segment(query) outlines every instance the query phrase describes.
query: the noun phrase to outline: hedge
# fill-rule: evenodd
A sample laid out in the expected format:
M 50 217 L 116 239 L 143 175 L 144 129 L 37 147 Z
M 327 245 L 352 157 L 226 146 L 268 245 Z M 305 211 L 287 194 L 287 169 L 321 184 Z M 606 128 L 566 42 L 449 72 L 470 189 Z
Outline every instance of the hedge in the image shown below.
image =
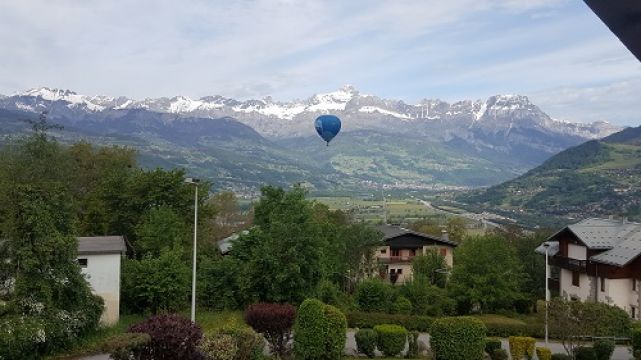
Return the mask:
M 294 327 L 294 352 L 296 359 L 318 359 L 322 358 L 325 352 L 325 343 L 323 335 L 325 332 L 326 323 L 324 317 L 324 310 L 325 304 L 318 300 L 314 299 L 306 299 L 299 307 Z
M 574 359 L 570 356 L 564 353 L 556 353 L 551 356 L 551 360 L 572 360 Z
M 405 347 L 407 336 L 407 330 L 402 326 L 390 324 L 376 325 L 373 330 L 377 333 L 377 347 L 385 356 L 392 357 L 400 353 Z
M 591 347 L 577 347 L 575 350 L 575 360 L 597 360 L 597 355 L 595 350 Z
M 528 358 L 532 359 L 535 353 L 535 347 L 536 341 L 533 337 L 528 337 L 510 336 L 508 340 L 509 342 L 510 353 L 513 360 L 520 360 L 527 356 Z
M 525 336 L 538 337 L 539 335 L 543 335 L 544 330 L 543 326 L 535 323 L 533 324 L 529 324 L 521 320 L 498 315 L 481 315 L 473 317 L 477 318 L 483 322 L 487 329 L 487 335 L 493 337 L 501 337 L 506 338 L 510 336 Z
M 632 330 L 632 342 L 633 354 L 635 354 L 635 356 L 637 352 L 641 351 L 641 327 L 637 327 L 633 329 Z
M 351 328 L 372 328 L 377 325 L 388 324 L 395 324 L 403 327 L 410 331 L 429 332 L 431 326 L 434 320 L 433 317 L 395 314 L 375 313 L 355 312 L 347 313 L 348 326 Z
M 538 360 L 551 360 L 552 358 L 552 353 L 550 349 L 546 347 L 536 347 L 536 353 Z
M 436 360 L 479 360 L 483 359 L 485 345 L 486 331 L 486 327 L 480 320 L 470 317 L 446 317 L 434 321 L 431 330 L 431 336 L 430 343 L 435 356 Z
M 325 343 L 325 355 L 327 359 L 341 359 L 346 342 L 346 333 L 347 323 L 345 315 L 337 308 L 331 305 L 325 305 L 324 310 L 325 331 L 324 335 Z
M 492 353 L 493 354 L 495 350 L 500 349 L 502 348 L 502 344 L 501 339 L 493 337 L 489 337 L 491 338 L 486 338 L 485 343 L 485 352 L 492 357 Z
M 377 333 L 372 329 L 359 329 L 355 335 L 355 339 L 357 347 L 358 352 L 363 354 L 370 358 L 374 358 L 375 354 L 377 339 Z
M 237 345 L 233 337 L 227 334 L 213 334 L 211 335 L 206 335 L 199 345 L 199 349 L 204 356 L 206 360 L 234 360 L 238 351 Z
M 615 342 L 611 340 L 599 339 L 594 342 L 593 346 L 597 356 L 597 360 L 610 360 L 615 349 Z

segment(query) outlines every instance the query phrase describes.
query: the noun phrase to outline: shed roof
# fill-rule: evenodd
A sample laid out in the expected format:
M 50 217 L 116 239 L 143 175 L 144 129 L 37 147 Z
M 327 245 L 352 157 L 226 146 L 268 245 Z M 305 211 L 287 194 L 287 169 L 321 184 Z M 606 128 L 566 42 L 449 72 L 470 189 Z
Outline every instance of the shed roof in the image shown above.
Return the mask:
M 96 236 L 92 237 L 78 237 L 78 255 L 99 254 L 122 254 L 126 252 L 126 248 L 124 238 L 121 236 Z

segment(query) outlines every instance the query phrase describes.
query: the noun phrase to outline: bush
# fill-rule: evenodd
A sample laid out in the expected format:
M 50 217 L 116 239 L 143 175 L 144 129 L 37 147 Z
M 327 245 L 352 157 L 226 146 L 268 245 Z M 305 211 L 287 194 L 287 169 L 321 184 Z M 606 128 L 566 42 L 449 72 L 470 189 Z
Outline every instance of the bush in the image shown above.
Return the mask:
M 355 299 L 357 307 L 362 311 L 367 312 L 388 312 L 391 307 L 391 301 L 395 290 L 392 286 L 380 280 L 365 280 L 358 285 Z
M 527 356 L 529 358 L 533 358 L 535 353 L 535 349 L 536 339 L 529 337 L 524 337 L 512 336 L 508 338 L 509 342 L 509 347 L 512 360 L 520 360 Z
M 482 321 L 486 327 L 488 336 L 497 337 L 522 336 L 529 336 L 536 335 L 531 333 L 530 328 L 524 321 L 499 315 L 480 315 L 475 317 Z
M 236 342 L 231 335 L 217 333 L 219 334 L 207 335 L 198 347 L 207 360 L 233 360 L 237 354 L 238 348 Z
M 566 354 L 562 353 L 556 353 L 551 356 L 551 360 L 572 360 L 574 359 L 570 356 Z
M 446 290 L 430 284 L 427 279 L 420 277 L 416 277 L 411 281 L 404 284 L 400 289 L 400 293 L 410 301 L 412 305 L 412 314 L 426 316 L 439 316 L 454 315 L 456 308 L 455 301 L 448 297 Z
M 599 339 L 594 342 L 593 347 L 595 351 L 597 356 L 597 360 L 610 360 L 615 349 L 615 342 L 611 340 Z
M 377 339 L 377 333 L 372 329 L 361 329 L 356 332 L 355 337 L 358 352 L 363 354 L 370 358 L 374 358 L 375 354 Z
M 150 311 L 153 315 L 165 311 L 178 311 L 184 305 L 190 290 L 190 270 L 176 252 L 166 251 L 157 258 L 145 258 L 141 260 L 124 260 L 122 266 L 122 302 L 125 312 L 136 313 L 144 313 Z
M 407 338 L 408 340 L 408 351 L 406 355 L 406 358 L 414 359 L 419 357 L 419 346 L 418 341 L 419 333 L 415 331 L 412 331 Z
M 411 331 L 428 332 L 433 322 L 433 318 L 424 316 L 414 316 L 395 314 L 374 313 L 352 312 L 347 315 L 349 328 L 372 328 L 377 325 L 388 324 L 394 324 L 402 326 Z
M 637 327 L 637 328 L 632 329 L 632 344 L 633 354 L 635 354 L 640 351 L 641 351 L 641 328 Z
M 330 359 L 341 359 L 345 347 L 347 323 L 345 315 L 337 308 L 331 305 L 325 305 L 324 309 L 325 331 L 324 337 L 325 341 L 325 356 Z
M 229 335 L 234 339 L 237 350 L 233 360 L 250 360 L 258 358 L 262 354 L 264 347 L 264 341 L 263 337 L 250 328 L 246 327 L 232 326 L 226 326 L 216 332 L 216 333 Z
M 486 338 L 485 343 L 485 352 L 492 357 L 492 353 L 493 354 L 495 350 L 500 349 L 502 348 L 502 344 L 501 340 L 502 339 L 490 337 L 492 338 Z
M 190 360 L 198 357 L 199 353 L 198 346 L 202 337 L 202 332 L 200 327 L 191 321 L 176 314 L 169 314 L 155 316 L 129 327 L 128 332 L 133 333 L 143 333 L 148 334 L 151 338 L 150 345 L 141 353 L 141 359 L 157 359 Z
M 106 353 L 110 354 L 111 359 L 116 360 L 125 360 L 140 359 L 141 355 L 145 350 L 151 341 L 151 337 L 147 334 L 139 333 L 125 333 L 116 335 L 105 340 L 101 346 L 101 350 Z
M 536 347 L 536 353 L 538 360 L 551 360 L 552 358 L 552 353 L 550 349 L 545 347 Z
M 412 303 L 406 297 L 402 296 L 398 296 L 396 300 L 394 302 L 391 307 L 391 313 L 393 314 L 397 314 L 410 315 L 412 312 Z
M 494 351 L 490 354 L 490 358 L 493 360 L 507 360 L 509 359 L 508 352 L 504 349 L 500 348 L 498 349 L 494 349 Z
M 375 326 L 374 329 L 377 334 L 377 347 L 385 356 L 392 357 L 400 353 L 405 347 L 407 336 L 407 330 L 401 326 L 389 324 L 384 324 Z
M 479 360 L 483 359 L 485 345 L 486 329 L 482 322 L 477 319 L 469 317 L 451 317 L 447 318 L 442 318 L 434 321 L 431 331 L 431 347 L 435 354 L 436 360 Z
M 591 347 L 576 347 L 574 351 L 575 356 L 575 360 L 597 360 L 597 355 L 595 350 Z
M 258 303 L 249 306 L 246 310 L 244 316 L 246 323 L 252 327 L 255 331 L 264 335 L 270 346 L 271 352 L 282 358 L 287 356 L 291 350 L 289 343 L 291 339 L 291 333 L 296 315 L 296 309 L 291 305 L 283 304 Z
M 321 359 L 325 352 L 325 344 L 324 337 L 326 321 L 324 319 L 324 310 L 325 304 L 318 300 L 312 299 L 307 299 L 300 305 L 296 319 L 294 330 L 294 352 L 297 359 Z

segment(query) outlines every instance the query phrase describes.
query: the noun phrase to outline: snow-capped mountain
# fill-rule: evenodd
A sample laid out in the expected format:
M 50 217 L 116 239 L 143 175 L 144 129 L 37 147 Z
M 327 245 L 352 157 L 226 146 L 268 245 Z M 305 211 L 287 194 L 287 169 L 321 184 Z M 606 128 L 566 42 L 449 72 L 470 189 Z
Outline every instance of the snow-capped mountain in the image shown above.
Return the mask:
M 602 138 L 622 128 L 603 122 L 596 122 L 591 124 L 573 123 L 552 119 L 524 96 L 514 95 L 499 95 L 476 101 L 465 100 L 450 104 L 439 100 L 425 99 L 416 104 L 407 104 L 401 101 L 380 98 L 375 96 L 361 94 L 354 87 L 347 85 L 336 91 L 314 95 L 304 100 L 296 100 L 289 102 L 277 102 L 268 97 L 263 99 L 241 101 L 217 95 L 194 99 L 184 96 L 138 100 L 121 97 L 79 95 L 73 91 L 47 88 L 33 89 L 0 99 L 0 108 L 15 109 L 37 112 L 48 108 L 54 117 L 58 112 L 62 116 L 81 113 L 96 113 L 114 110 L 143 109 L 155 112 L 174 114 L 180 117 L 196 117 L 211 118 L 232 117 L 253 128 L 268 138 L 289 138 L 312 135 L 314 130 L 309 124 L 316 116 L 326 113 L 336 114 L 343 118 L 343 131 L 364 130 L 373 130 L 425 136 L 432 138 L 450 139 L 454 137 L 469 138 L 472 132 L 480 131 L 485 134 L 509 134 L 516 129 L 532 130 L 585 139 Z

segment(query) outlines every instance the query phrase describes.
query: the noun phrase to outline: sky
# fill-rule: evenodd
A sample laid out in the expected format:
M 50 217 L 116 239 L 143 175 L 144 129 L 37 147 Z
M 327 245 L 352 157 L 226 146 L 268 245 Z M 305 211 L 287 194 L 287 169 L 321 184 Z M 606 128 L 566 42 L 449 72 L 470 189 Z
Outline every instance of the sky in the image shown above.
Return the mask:
M 210 95 L 220 95 L 242 99 L 270 97 L 282 101 L 305 98 L 317 93 L 331 91 L 350 83 L 363 93 L 415 103 L 425 98 L 437 98 L 447 101 L 483 99 L 496 94 L 524 94 L 552 117 L 577 122 L 607 121 L 622 125 L 641 125 L 641 64 L 581 0 L 351 0 L 347 1 L 293 0 L 178 1 L 154 0 L 126 1 L 122 0 L 24 0 L 0 2 L 0 94 L 9 95 L 35 87 L 45 86 L 73 90 L 80 94 L 122 96 L 137 98 L 184 95 L 194 98 Z

